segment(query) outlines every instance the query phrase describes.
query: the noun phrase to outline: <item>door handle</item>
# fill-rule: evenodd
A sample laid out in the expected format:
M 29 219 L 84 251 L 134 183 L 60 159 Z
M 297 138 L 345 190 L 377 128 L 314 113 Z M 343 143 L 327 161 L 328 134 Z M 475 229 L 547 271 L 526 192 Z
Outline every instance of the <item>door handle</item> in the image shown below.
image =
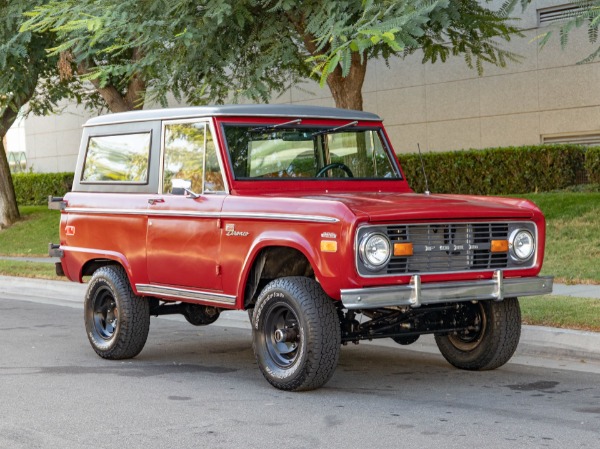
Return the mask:
M 166 201 L 162 198 L 151 198 L 147 200 L 150 205 L 155 205 L 157 203 L 163 203 Z

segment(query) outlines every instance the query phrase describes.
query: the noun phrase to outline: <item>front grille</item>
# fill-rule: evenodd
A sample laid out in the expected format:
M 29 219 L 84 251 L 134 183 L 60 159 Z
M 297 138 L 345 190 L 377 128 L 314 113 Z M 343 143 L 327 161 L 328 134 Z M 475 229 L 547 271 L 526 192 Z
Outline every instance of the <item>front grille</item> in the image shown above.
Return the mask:
M 386 232 L 392 244 L 396 243 L 409 242 L 413 244 L 413 255 L 409 257 L 400 257 L 392 256 L 386 268 L 387 274 L 424 273 L 434 273 L 507 268 L 509 262 L 507 253 L 491 253 L 491 240 L 507 240 L 509 233 L 509 223 L 459 223 L 457 224 L 397 225 L 386 226 Z

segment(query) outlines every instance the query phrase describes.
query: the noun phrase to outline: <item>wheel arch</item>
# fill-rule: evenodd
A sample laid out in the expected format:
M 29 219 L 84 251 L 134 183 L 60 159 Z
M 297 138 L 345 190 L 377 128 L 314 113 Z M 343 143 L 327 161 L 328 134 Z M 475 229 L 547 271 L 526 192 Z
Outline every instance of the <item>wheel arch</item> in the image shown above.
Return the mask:
M 313 251 L 308 251 L 296 241 L 262 241 L 254 246 L 244 265 L 245 267 L 238 290 L 238 298 L 241 298 L 241 306 L 246 309 L 253 305 L 263 287 L 270 281 L 276 278 L 288 276 L 300 276 L 318 279 L 321 273 L 318 269 L 318 258 Z
M 132 272 L 132 267 L 123 254 L 109 252 L 111 253 L 105 253 L 89 254 L 86 260 L 81 265 L 79 272 L 79 281 L 83 282 L 83 276 L 90 276 L 101 267 L 114 265 L 121 266 L 124 270 L 128 278 L 130 284 L 136 295 L 137 293 L 134 283 L 132 281 L 133 277 Z

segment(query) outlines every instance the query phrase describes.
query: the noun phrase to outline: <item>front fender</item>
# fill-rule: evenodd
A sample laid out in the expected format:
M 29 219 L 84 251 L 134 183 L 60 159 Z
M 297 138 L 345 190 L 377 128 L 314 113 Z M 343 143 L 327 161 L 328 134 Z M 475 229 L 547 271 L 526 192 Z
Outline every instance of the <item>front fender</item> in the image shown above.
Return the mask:
M 242 308 L 245 292 L 245 288 L 249 279 L 251 270 L 255 263 L 257 258 L 262 250 L 271 247 L 283 247 L 295 249 L 304 255 L 313 269 L 316 278 L 326 293 L 330 296 L 339 299 L 339 286 L 332 284 L 331 280 L 336 279 L 336 274 L 335 269 L 336 263 L 332 260 L 331 253 L 322 253 L 319 246 L 309 240 L 303 235 L 299 233 L 291 231 L 267 231 L 255 239 L 243 263 L 243 270 L 237 290 L 237 300 L 242 302 L 238 305 Z

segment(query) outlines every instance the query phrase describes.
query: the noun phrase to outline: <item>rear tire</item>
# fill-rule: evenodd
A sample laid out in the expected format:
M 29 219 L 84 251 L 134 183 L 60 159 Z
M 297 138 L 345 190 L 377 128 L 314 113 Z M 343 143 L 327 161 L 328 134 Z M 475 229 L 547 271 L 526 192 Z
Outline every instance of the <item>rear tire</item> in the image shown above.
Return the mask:
M 467 313 L 473 313 L 474 322 L 479 324 L 479 330 L 462 334 L 436 335 L 435 340 L 440 351 L 448 362 L 459 369 L 470 370 L 492 370 L 504 365 L 513 355 L 518 345 L 521 331 L 521 316 L 518 298 L 508 298 L 501 301 L 484 301 L 468 305 Z
M 147 300 L 134 294 L 125 271 L 121 266 L 112 265 L 102 267 L 95 271 L 89 282 L 84 304 L 84 315 L 86 331 L 91 345 L 95 352 L 101 357 L 107 359 L 122 359 L 133 358 L 141 352 L 146 342 L 149 331 L 150 320 L 149 305 Z
M 271 385 L 281 390 L 296 391 L 316 389 L 325 384 L 332 376 L 338 361 L 341 342 L 340 324 L 336 308 L 332 299 L 327 296 L 316 281 L 303 277 L 285 277 L 270 282 L 262 291 L 257 301 L 252 320 L 253 332 L 253 346 L 258 365 L 263 375 Z

